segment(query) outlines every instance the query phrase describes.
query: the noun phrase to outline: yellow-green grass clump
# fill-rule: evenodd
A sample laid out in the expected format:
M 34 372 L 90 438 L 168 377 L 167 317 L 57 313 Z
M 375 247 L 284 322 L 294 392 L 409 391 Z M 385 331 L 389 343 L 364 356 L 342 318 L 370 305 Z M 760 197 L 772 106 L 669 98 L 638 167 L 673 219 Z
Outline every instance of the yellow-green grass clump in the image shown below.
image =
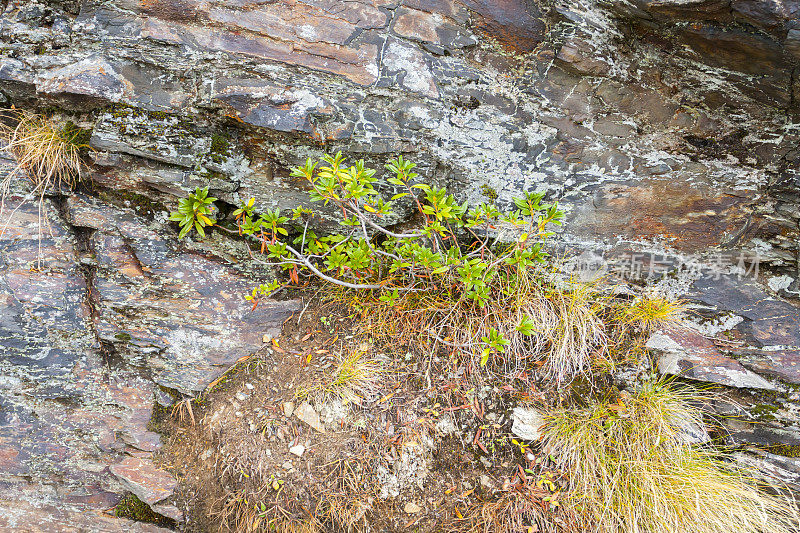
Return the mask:
M 51 118 L 24 111 L 19 111 L 14 113 L 17 123 L 14 128 L 4 126 L 0 127 L 0 132 L 9 149 L 16 159 L 17 167 L 4 181 L 3 186 L 4 192 L 8 192 L 11 178 L 25 172 L 34 185 L 34 191 L 41 193 L 52 187 L 61 187 L 74 188 L 81 179 L 84 165 L 81 152 L 88 147 L 86 143 L 86 132 L 70 123 L 58 124 Z
M 380 363 L 363 349 L 352 349 L 339 355 L 336 367 L 328 376 L 315 382 L 309 386 L 299 389 L 297 395 L 302 398 L 316 394 L 328 398 L 338 398 L 346 404 L 354 403 L 359 404 L 374 397 L 379 389 L 381 377 L 383 373 Z
M 624 326 L 633 327 L 645 333 L 649 333 L 656 330 L 679 322 L 686 308 L 684 302 L 653 294 L 645 294 L 638 298 L 629 306 L 622 309 L 619 314 L 619 320 Z
M 616 402 L 607 401 L 584 409 L 555 411 L 549 414 L 544 430 L 544 448 L 558 465 L 570 475 L 569 496 L 565 502 L 582 519 L 585 530 L 600 533 L 669 533 L 680 532 L 707 533 L 786 533 L 799 531 L 797 508 L 785 497 L 765 492 L 766 487 L 750 475 L 720 458 L 717 451 L 707 445 L 692 445 L 687 437 L 687 428 L 702 427 L 702 416 L 692 403 L 702 398 L 702 393 L 657 380 L 646 385 L 634 395 L 621 394 Z

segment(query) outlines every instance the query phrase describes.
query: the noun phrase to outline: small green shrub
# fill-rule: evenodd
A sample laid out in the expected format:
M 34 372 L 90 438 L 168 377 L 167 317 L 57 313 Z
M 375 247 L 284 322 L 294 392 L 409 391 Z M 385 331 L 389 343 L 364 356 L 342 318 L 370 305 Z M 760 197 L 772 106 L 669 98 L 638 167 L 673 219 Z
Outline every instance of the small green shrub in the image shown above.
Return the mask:
M 528 193 L 514 200 L 514 209 L 504 212 L 486 202 L 471 208 L 444 190 L 421 182 L 413 164 L 399 157 L 385 165 L 391 176 L 385 185 L 395 189 L 388 199 L 378 189 L 374 170 L 365 167 L 363 160 L 348 166 L 340 153 L 294 169 L 292 175 L 309 181 L 311 201 L 335 210 L 341 231 L 318 237 L 311 222 L 327 215 L 322 211 L 299 207 L 286 214 L 270 209 L 257 214 L 253 198 L 241 204 L 233 213 L 239 234 L 255 240 L 268 259 L 288 272 L 290 281 L 297 284 L 304 278 L 318 278 L 339 289 L 362 306 L 372 307 L 373 315 L 405 326 L 407 333 L 470 356 L 482 367 L 502 368 L 507 371 L 522 371 L 530 358 L 543 358 L 550 349 L 562 359 L 570 357 L 575 343 L 586 343 L 574 351 L 578 362 L 561 361 L 547 375 L 559 382 L 566 381 L 588 368 L 588 357 L 603 335 L 595 331 L 596 311 L 578 284 L 560 304 L 548 301 L 548 288 L 536 268 L 548 258 L 544 248 L 551 224 L 560 225 L 563 214 L 556 203 L 544 203 L 542 193 Z M 182 224 L 182 234 L 214 224 L 201 210 L 210 207 L 205 190 L 198 190 L 171 216 Z M 416 230 L 397 232 L 380 225 L 398 201 L 407 202 L 416 209 L 420 225 Z M 282 286 L 276 281 L 258 286 L 248 298 L 256 302 Z M 561 327 L 571 341 L 557 346 L 550 330 L 553 325 Z M 499 235 L 512 235 L 506 242 L 500 242 Z
M 203 238 L 205 235 L 204 228 L 215 225 L 216 221 L 210 217 L 216 209 L 212 203 L 218 199 L 213 197 L 208 197 L 208 189 L 198 188 L 186 198 L 180 200 L 177 211 L 170 214 L 170 220 L 178 222 L 181 229 L 179 235 L 179 239 L 184 238 L 194 228 Z
M 400 191 L 386 201 L 376 188 L 375 170 L 364 167 L 363 160 L 351 166 L 345 165 L 342 155 L 333 156 L 325 156 L 320 164 L 308 160 L 305 166 L 293 169 L 292 176 L 306 178 L 311 186 L 310 201 L 333 206 L 342 214 L 338 224 L 344 229 L 340 233 L 319 237 L 308 226 L 312 216 L 324 216 L 317 212 L 297 207 L 289 216 L 282 216 L 278 209 L 255 215 L 253 198 L 234 211 L 239 232 L 260 242 L 269 258 L 301 277 L 314 276 L 348 288 L 379 290 L 387 301 L 406 291 L 434 291 L 456 286 L 463 296 L 483 307 L 489 299 L 490 285 L 495 278 L 523 273 L 546 257 L 542 245 L 548 224 L 559 224 L 563 214 L 555 204 L 542 204 L 543 194 L 528 194 L 515 200 L 517 210 L 503 214 L 494 205 L 482 204 L 470 210 L 466 203 L 460 204 L 445 189 L 432 187 L 419 181 L 413 164 L 400 157 L 385 166 L 394 176 L 387 180 Z M 411 199 L 424 221 L 419 231 L 407 233 L 393 232 L 377 223 L 392 212 L 393 202 L 406 197 Z M 198 222 L 196 230 L 213 223 L 203 211 L 211 202 L 206 196 L 207 190 L 199 189 L 183 202 L 174 217 L 185 229 Z M 503 224 L 522 229 L 515 243 L 498 247 L 492 240 L 492 231 Z M 293 226 L 294 240 L 288 240 L 287 223 Z

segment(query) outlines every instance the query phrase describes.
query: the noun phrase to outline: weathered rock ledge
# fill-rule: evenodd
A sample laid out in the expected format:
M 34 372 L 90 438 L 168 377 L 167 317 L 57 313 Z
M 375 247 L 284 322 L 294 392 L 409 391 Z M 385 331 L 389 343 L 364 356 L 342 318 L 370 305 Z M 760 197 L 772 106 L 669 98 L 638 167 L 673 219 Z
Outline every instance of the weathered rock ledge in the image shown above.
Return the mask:
M 170 201 L 198 185 L 209 185 L 216 195 L 232 203 L 254 196 L 263 207 L 291 207 L 304 200 L 303 186 L 288 177 L 288 168 L 309 157 L 336 150 L 367 159 L 379 169 L 389 155 L 401 152 L 419 163 L 425 175 L 449 185 L 474 202 L 497 197 L 502 202 L 521 189 L 546 191 L 569 206 L 568 238 L 605 245 L 632 240 L 656 241 L 686 253 L 744 249 L 792 278 L 785 290 L 797 291 L 798 181 L 798 12 L 798 2 L 712 1 L 559 2 L 456 0 L 361 0 L 343 3 L 323 0 L 240 1 L 117 0 L 109 2 L 9 2 L 0 28 L 0 90 L 7 101 L 19 106 L 54 106 L 71 113 L 92 130 L 100 185 Z
M 20 206 L 0 239 L 2 311 L 0 377 L 0 527 L 53 531 L 66 522 L 91 531 L 149 529 L 92 515 L 112 506 L 126 489 L 179 517 L 147 484 L 161 477 L 150 460 L 160 437 L 146 428 L 155 398 L 196 393 L 238 358 L 257 349 L 265 332 L 274 333 L 295 304 L 277 303 L 250 310 L 240 295 L 268 273 L 226 261 L 237 254 L 234 245 L 181 248 L 165 225 L 162 208 L 200 185 L 230 205 L 254 196 L 262 208 L 290 208 L 307 201 L 303 185 L 290 178 L 288 169 L 308 157 L 341 150 L 378 168 L 397 152 L 419 163 L 420 173 L 472 201 L 507 201 L 521 190 L 543 190 L 569 210 L 561 241 L 587 262 L 637 282 L 656 281 L 662 290 L 690 299 L 697 324 L 692 332 L 664 332 L 651 346 L 662 351 L 662 371 L 723 385 L 749 409 L 718 405 L 734 443 L 798 445 L 800 370 L 800 293 L 800 2 L 743 0 L 528 1 L 524 0 L 210 0 L 9 1 L 0 3 L 0 105 L 47 110 L 90 129 L 96 198 L 77 194 L 44 206 L 51 225 L 39 244 L 35 206 Z M 796 464 L 765 453 L 749 458 L 796 481 Z
M 183 393 L 193 396 L 240 358 L 261 348 L 263 335 L 277 335 L 282 322 L 297 308 L 295 302 L 266 302 L 255 310 L 242 298 L 256 281 L 219 258 L 185 250 L 162 224 L 142 218 L 129 209 L 80 196 L 70 196 L 62 206 L 46 201 L 43 213 L 49 224 L 43 225 L 34 202 L 21 203 L 19 197 L 6 198 L 0 250 L 0 293 L 3 303 L 0 324 L 0 429 L 0 529 L 11 531 L 154 531 L 160 528 L 109 519 L 102 513 L 115 505 L 126 491 L 132 492 L 159 513 L 179 521 L 183 512 L 171 502 L 175 479 L 155 465 L 151 456 L 162 446 L 160 435 L 148 429 L 156 400 L 167 406 Z

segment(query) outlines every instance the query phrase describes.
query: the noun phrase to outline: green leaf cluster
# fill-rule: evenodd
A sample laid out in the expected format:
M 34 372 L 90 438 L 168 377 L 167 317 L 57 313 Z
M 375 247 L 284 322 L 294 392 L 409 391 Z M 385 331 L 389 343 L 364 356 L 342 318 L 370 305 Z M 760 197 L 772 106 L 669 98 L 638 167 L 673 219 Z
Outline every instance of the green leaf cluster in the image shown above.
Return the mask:
M 547 256 L 543 246 L 552 225 L 560 225 L 564 215 L 556 203 L 545 203 L 543 193 L 527 193 L 514 200 L 512 211 L 504 211 L 492 204 L 470 205 L 459 201 L 445 189 L 422 181 L 415 164 L 400 156 L 384 165 L 390 176 L 384 181 L 378 182 L 375 170 L 366 167 L 363 159 L 349 165 L 340 152 L 315 162 L 310 159 L 292 170 L 291 176 L 306 180 L 310 187 L 309 200 L 325 209 L 299 207 L 285 214 L 277 209 L 256 211 L 254 198 L 244 202 L 232 213 L 239 233 L 259 243 L 261 253 L 288 272 L 292 284 L 300 283 L 301 278 L 314 277 L 349 288 L 375 290 L 380 302 L 394 307 L 409 293 L 424 292 L 441 294 L 451 300 L 466 302 L 480 309 L 501 294 L 508 294 L 530 269 L 543 262 Z M 201 233 L 204 226 L 213 224 L 207 211 L 214 198 L 207 198 L 207 190 L 199 189 L 182 203 L 172 219 L 180 222 L 183 236 L 193 227 Z M 387 220 L 401 202 L 404 210 L 415 209 L 419 223 L 413 230 L 395 231 L 387 227 Z M 483 347 L 481 362 L 484 366 L 491 353 L 502 353 L 508 341 L 495 329 L 481 339 Z M 256 301 L 281 287 L 277 282 L 258 286 L 247 298 Z M 330 218 L 330 212 L 336 213 L 339 230 L 318 236 L 321 220 Z M 533 324 L 523 321 L 515 329 L 523 335 L 532 335 Z M 501 243 L 498 235 L 502 233 L 514 237 Z
M 204 228 L 216 224 L 216 220 L 211 217 L 216 208 L 213 203 L 218 198 L 208 197 L 208 188 L 202 188 L 198 187 L 194 193 L 192 193 L 186 198 L 180 200 L 177 210 L 171 213 L 169 219 L 178 222 L 181 229 L 179 235 L 179 239 L 183 239 L 193 228 L 204 238 L 205 234 Z

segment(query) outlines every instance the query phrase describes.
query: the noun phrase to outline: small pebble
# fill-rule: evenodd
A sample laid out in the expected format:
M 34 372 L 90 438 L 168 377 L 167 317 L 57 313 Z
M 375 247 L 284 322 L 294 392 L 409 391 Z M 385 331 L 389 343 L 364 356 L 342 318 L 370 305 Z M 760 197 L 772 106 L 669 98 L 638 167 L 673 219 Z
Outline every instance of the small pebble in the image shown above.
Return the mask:
M 422 510 L 421 507 L 416 504 L 412 502 L 407 502 L 404 507 L 404 511 L 408 514 L 414 514 Z
M 298 457 L 302 456 L 305 450 L 305 446 L 301 444 L 296 445 L 289 448 L 289 452 Z

